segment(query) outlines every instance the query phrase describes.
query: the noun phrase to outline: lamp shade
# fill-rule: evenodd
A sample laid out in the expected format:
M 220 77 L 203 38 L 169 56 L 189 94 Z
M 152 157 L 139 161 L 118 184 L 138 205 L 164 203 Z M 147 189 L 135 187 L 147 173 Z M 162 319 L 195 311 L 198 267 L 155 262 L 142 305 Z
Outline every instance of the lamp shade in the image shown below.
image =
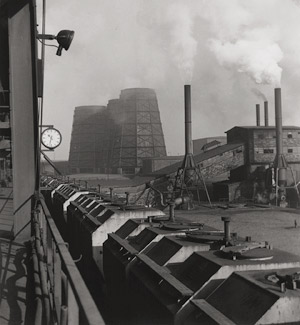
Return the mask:
M 62 51 L 62 49 L 68 50 L 71 44 L 75 33 L 74 31 L 66 30 L 62 30 L 57 34 L 56 39 L 59 45 L 59 47 L 56 54 L 60 56 Z

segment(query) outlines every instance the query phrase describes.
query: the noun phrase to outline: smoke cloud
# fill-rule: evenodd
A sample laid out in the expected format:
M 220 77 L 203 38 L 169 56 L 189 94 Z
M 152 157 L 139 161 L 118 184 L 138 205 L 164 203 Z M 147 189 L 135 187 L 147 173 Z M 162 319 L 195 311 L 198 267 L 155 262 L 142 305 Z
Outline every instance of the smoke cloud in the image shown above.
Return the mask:
M 267 99 L 265 95 L 258 89 L 256 88 L 252 88 L 251 90 L 258 98 L 264 100 L 262 101 L 267 101 Z
M 197 50 L 197 42 L 193 36 L 193 17 L 191 11 L 192 8 L 188 8 L 187 6 L 182 3 L 173 3 L 168 9 L 166 15 L 166 19 L 169 25 L 170 31 L 170 50 L 171 56 L 175 63 L 178 67 L 181 75 L 184 82 L 190 83 L 192 79 L 194 68 L 194 60 Z
M 214 35 L 208 40 L 208 46 L 217 59 L 218 63 L 228 69 L 235 70 L 241 73 L 246 73 L 256 84 L 267 84 L 275 86 L 280 86 L 282 69 L 279 64 L 283 57 L 283 52 L 278 42 L 279 38 L 278 26 L 262 20 L 254 12 L 253 7 L 249 6 L 244 2 L 236 0 L 224 3 L 224 1 L 217 0 L 206 3 L 206 10 L 202 11 L 206 13 L 203 17 L 209 21 Z
M 250 77 L 258 84 L 267 84 L 275 86 L 280 86 L 282 69 L 279 64 L 283 57 L 283 53 L 279 45 L 275 43 L 271 40 L 266 38 L 260 40 L 252 38 L 252 34 L 259 34 L 259 30 L 247 35 L 244 34 L 242 39 L 235 41 L 221 42 L 223 41 L 214 39 L 209 42 L 209 47 L 216 56 L 219 63 L 230 69 L 235 69 L 239 72 L 245 73 Z
M 249 1 L 241 0 L 150 0 L 106 0 L 66 1 L 48 0 L 46 33 L 55 34 L 62 29 L 75 29 L 75 38 L 69 50 L 60 57 L 55 56 L 55 48 L 46 48 L 45 75 L 44 124 L 53 124 L 62 131 L 63 143 L 55 152 L 57 159 L 67 159 L 68 155 L 74 108 L 81 105 L 107 105 L 108 100 L 119 97 L 121 89 L 132 87 L 144 87 L 156 89 L 167 147 L 169 154 L 181 154 L 184 150 L 183 95 L 183 83 L 192 83 L 193 138 L 221 135 L 235 125 L 250 125 L 253 119 L 253 101 L 259 95 L 250 89 L 257 88 L 269 99 L 272 108 L 273 88 L 281 84 L 282 92 L 284 123 L 300 125 L 300 94 L 298 88 L 300 81 L 300 44 L 295 37 L 300 29 L 300 0 L 253 0 Z M 270 125 L 274 114 L 270 109 Z

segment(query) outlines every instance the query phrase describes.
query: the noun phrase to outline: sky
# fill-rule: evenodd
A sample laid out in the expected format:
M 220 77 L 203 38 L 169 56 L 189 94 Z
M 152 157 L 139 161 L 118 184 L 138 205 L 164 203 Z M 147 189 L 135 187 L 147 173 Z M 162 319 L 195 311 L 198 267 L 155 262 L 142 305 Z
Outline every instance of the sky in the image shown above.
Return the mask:
M 274 88 L 282 87 L 283 124 L 300 126 L 300 1 L 294 0 L 110 0 L 51 0 L 46 3 L 46 33 L 55 35 L 62 29 L 75 30 L 75 37 L 68 51 L 63 51 L 61 58 L 55 55 L 56 48 L 46 47 L 44 86 L 44 115 L 43 124 L 52 124 L 61 131 L 63 138 L 61 146 L 48 156 L 55 160 L 68 160 L 74 108 L 81 105 L 106 105 L 109 99 L 118 98 L 122 89 L 140 87 L 152 88 L 156 91 L 168 155 L 184 154 L 184 84 L 191 84 L 192 100 L 193 139 L 222 135 L 234 126 L 256 125 L 255 104 L 261 104 L 261 123 L 263 123 L 263 100 L 268 99 L 270 125 L 274 125 Z M 42 0 L 37 0 L 39 32 L 41 32 L 41 12 Z M 56 40 L 47 42 L 55 45 Z

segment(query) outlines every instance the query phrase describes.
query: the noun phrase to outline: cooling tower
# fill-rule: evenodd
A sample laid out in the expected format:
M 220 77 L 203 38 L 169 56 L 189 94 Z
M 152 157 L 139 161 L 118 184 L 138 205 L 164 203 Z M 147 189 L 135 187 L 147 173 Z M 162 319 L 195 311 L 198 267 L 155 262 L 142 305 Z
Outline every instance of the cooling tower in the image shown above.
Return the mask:
M 142 159 L 146 158 L 166 156 L 166 150 L 164 138 L 156 95 L 154 90 L 146 88 L 123 89 L 119 99 L 109 101 L 108 106 L 108 110 L 110 111 L 114 126 L 114 135 L 112 141 L 111 161 L 110 164 L 114 172 L 126 174 L 132 174 L 137 173 L 142 165 Z
M 104 173 L 109 172 L 109 162 L 110 134 L 111 130 L 110 125 L 110 117 L 107 108 L 104 106 L 80 106 L 75 108 L 70 148 L 69 163 L 70 173 Z

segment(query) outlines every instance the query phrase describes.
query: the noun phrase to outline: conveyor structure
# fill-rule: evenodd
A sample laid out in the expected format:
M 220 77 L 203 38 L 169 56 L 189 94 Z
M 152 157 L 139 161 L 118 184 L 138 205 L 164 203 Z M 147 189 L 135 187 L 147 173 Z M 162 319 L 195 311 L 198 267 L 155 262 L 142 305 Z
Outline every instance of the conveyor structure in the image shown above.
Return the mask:
M 298 256 L 273 248 L 269 242 L 254 242 L 249 235 L 244 239 L 230 230 L 231 217 L 223 216 L 224 229 L 220 230 L 209 227 L 200 222 L 194 223 L 178 221 L 170 222 L 169 217 L 158 209 L 139 206 L 121 205 L 106 201 L 92 192 L 85 193 L 67 184 L 46 181 L 50 184 L 52 203 L 57 210 L 57 215 L 66 221 L 66 236 L 71 254 L 92 293 L 102 291 L 109 306 L 114 306 L 114 319 L 117 323 L 138 324 L 221 324 L 296 324 L 300 322 L 300 261 Z

